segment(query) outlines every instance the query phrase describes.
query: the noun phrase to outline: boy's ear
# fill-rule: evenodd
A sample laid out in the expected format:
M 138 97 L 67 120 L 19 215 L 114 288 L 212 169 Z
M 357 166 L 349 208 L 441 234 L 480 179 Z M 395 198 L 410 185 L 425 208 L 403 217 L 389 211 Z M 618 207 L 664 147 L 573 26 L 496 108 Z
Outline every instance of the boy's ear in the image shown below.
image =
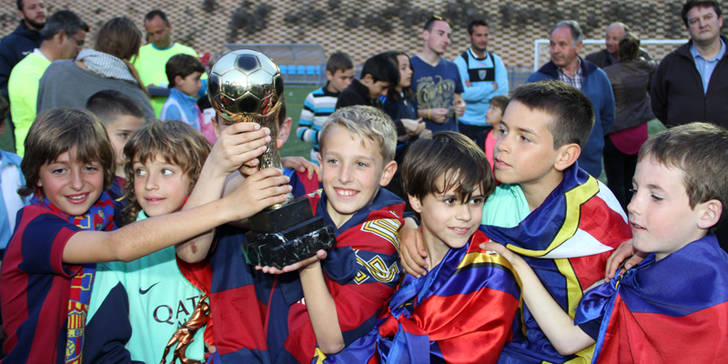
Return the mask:
M 66 30 L 61 30 L 53 36 L 53 39 L 57 39 L 58 41 L 57 45 L 58 44 L 63 44 L 67 39 L 67 35 L 65 31 Z
M 715 199 L 711 199 L 711 200 L 698 204 L 695 209 L 697 213 L 698 223 L 698 227 L 702 229 L 708 229 L 712 227 L 718 223 L 720 219 L 722 213 L 723 207 L 720 201 Z
M 370 74 L 365 74 L 360 80 L 361 83 L 368 86 L 374 83 L 373 76 Z
M 327 70 L 326 69 L 325 73 L 327 80 L 330 81 L 334 78 L 334 74 L 331 71 Z
M 181 75 L 175 75 L 174 78 L 174 85 L 176 85 L 181 84 L 184 79 Z
M 413 210 L 419 214 L 421 214 L 422 210 L 422 205 L 420 199 L 417 197 L 409 194 L 407 195 L 408 197 L 409 203 Z
M 289 117 L 287 117 L 280 123 L 277 138 L 277 147 L 280 149 L 286 142 L 289 136 L 291 129 L 292 123 L 292 119 Z
M 382 174 L 380 178 L 380 186 L 384 187 L 388 185 L 393 177 L 398 167 L 396 161 L 391 161 L 384 166 Z
M 574 143 L 569 143 L 558 148 L 557 153 L 557 157 L 554 163 L 554 168 L 559 171 L 563 171 L 572 165 L 577 161 L 579 157 L 581 152 L 581 148 L 578 144 Z

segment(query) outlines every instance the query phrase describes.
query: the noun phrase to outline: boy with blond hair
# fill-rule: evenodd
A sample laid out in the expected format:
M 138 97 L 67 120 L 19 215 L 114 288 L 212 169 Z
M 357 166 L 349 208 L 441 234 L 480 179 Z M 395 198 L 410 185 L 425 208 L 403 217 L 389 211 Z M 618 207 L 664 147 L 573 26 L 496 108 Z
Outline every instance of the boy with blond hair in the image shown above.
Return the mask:
M 317 349 L 327 353 L 338 351 L 371 329 L 376 317 L 385 306 L 399 281 L 400 269 L 396 257 L 397 231 L 401 225 L 404 202 L 381 186 L 388 184 L 397 168 L 393 160 L 396 146 L 396 132 L 393 122 L 382 112 L 369 106 L 356 106 L 336 110 L 321 130 L 320 178 L 324 189 L 308 195 L 313 212 L 335 227 L 336 245 L 327 255 L 322 250 L 315 256 L 280 270 L 265 266 L 261 272 L 245 264 L 241 244 L 246 243 L 244 231 L 237 227 L 222 227 L 215 232 L 215 245 L 208 257 L 213 274 L 208 284 L 215 346 L 217 350 L 212 359 L 214 363 L 261 362 L 310 362 Z M 177 255 L 190 263 L 207 257 L 207 248 L 198 245 L 194 254 Z M 322 328 L 322 323 L 335 325 L 336 329 Z M 234 124 L 223 129 L 220 135 L 227 134 Z M 223 177 L 217 185 L 217 194 L 222 189 Z
M 482 230 L 491 238 L 524 257 L 562 308 L 572 317 L 584 290 L 602 278 L 609 251 L 631 237 L 624 213 L 616 199 L 606 186 L 578 167 L 577 160 L 590 134 L 593 121 L 593 110 L 590 100 L 579 90 L 558 81 L 544 81 L 521 86 L 514 91 L 497 131 L 497 141 L 494 154 L 496 180 L 501 182 L 484 206 Z M 514 331 L 514 340 L 505 346 L 501 359 L 516 362 L 566 362 L 577 357 L 561 355 L 552 347 L 527 308 L 523 308 L 521 321 L 525 327 Z M 411 271 L 418 271 L 413 257 L 422 259 L 413 242 L 411 231 L 407 231 L 402 238 L 403 264 Z M 592 347 L 576 354 L 584 360 L 590 360 Z
M 728 199 L 728 184 L 722 174 L 728 166 L 728 130 L 708 123 L 691 123 L 666 130 L 648 140 L 641 148 L 633 182 L 634 194 L 628 208 L 634 248 L 648 256 L 635 267 L 586 293 L 577 310 L 577 326 L 553 300 L 528 265 L 517 255 L 494 243 L 488 247 L 499 252 L 512 262 L 521 277 L 525 302 L 553 345 L 563 354 L 573 353 L 596 342 L 594 363 L 633 363 L 680 362 L 686 358 L 703 363 L 722 361 L 728 354 L 728 256 L 720 247 L 713 232 L 718 224 L 725 219 Z
M 449 362 L 496 363 L 504 345 L 512 336 L 513 320 L 520 304 L 520 290 L 515 273 L 503 257 L 488 253 L 479 247 L 480 243 L 489 241 L 488 237 L 478 230 L 485 198 L 494 190 L 495 182 L 484 154 L 475 143 L 463 134 L 448 131 L 436 133 L 431 139 L 421 139 L 412 144 L 403 161 L 402 178 L 410 204 L 421 218 L 423 237 L 428 255 L 428 274 L 418 278 L 408 274 L 389 302 L 386 313 L 380 316 L 374 329 L 338 354 L 327 356 L 325 362 L 362 363 L 394 362 L 399 363 Z

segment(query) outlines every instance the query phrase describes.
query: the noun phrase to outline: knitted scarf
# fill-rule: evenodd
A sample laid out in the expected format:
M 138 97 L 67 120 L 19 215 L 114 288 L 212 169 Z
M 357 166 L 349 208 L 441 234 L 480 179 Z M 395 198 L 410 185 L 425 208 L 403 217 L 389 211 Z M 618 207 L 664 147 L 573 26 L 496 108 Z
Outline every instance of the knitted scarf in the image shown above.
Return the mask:
M 80 364 L 83 345 L 83 337 L 86 318 L 96 266 L 95 264 L 84 264 L 80 270 L 72 279 L 68 304 L 67 321 L 67 333 L 65 363 Z M 111 230 L 115 229 L 114 220 L 114 208 L 113 201 L 105 191 L 85 215 L 77 216 L 70 216 L 56 207 L 45 196 L 41 201 L 36 197 L 41 194 L 36 193 L 31 200 L 31 204 L 42 206 L 83 230 Z

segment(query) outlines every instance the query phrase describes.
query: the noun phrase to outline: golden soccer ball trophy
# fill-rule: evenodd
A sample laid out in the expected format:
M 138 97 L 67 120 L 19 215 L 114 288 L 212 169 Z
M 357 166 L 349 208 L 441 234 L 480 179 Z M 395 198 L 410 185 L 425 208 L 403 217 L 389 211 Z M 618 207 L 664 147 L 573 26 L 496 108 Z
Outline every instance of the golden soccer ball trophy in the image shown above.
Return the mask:
M 218 115 L 227 123 L 254 122 L 270 129 L 272 138 L 266 151 L 259 158 L 259 169 L 274 167 L 282 170 L 282 164 L 275 137 L 278 135 L 279 115 L 283 101 L 283 79 L 278 66 L 262 53 L 252 50 L 241 49 L 229 52 L 217 61 L 210 71 L 208 83 L 208 95 L 211 103 Z M 312 256 L 320 249 L 330 249 L 335 243 L 334 227 L 324 224 L 323 218 L 313 216 L 309 202 L 305 196 L 274 205 L 249 218 L 251 229 L 246 235 L 248 242 L 243 245 L 246 260 L 252 264 L 263 266 L 274 266 L 280 268 Z

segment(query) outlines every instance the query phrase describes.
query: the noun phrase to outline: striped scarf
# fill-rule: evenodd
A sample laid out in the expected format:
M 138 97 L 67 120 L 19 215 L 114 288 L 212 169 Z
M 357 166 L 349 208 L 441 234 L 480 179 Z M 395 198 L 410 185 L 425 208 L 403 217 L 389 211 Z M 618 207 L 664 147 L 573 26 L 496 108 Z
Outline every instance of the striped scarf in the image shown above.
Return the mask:
M 84 264 L 80 270 L 72 279 L 68 304 L 67 321 L 67 333 L 65 363 L 80 364 L 83 345 L 83 337 L 86 318 L 96 266 L 95 264 Z M 44 197 L 42 201 L 37 198 L 38 193 L 31 199 L 31 204 L 42 206 L 83 230 L 111 230 L 115 229 L 114 220 L 114 208 L 113 201 L 105 191 L 85 215 L 77 216 L 71 216 L 60 210 Z

